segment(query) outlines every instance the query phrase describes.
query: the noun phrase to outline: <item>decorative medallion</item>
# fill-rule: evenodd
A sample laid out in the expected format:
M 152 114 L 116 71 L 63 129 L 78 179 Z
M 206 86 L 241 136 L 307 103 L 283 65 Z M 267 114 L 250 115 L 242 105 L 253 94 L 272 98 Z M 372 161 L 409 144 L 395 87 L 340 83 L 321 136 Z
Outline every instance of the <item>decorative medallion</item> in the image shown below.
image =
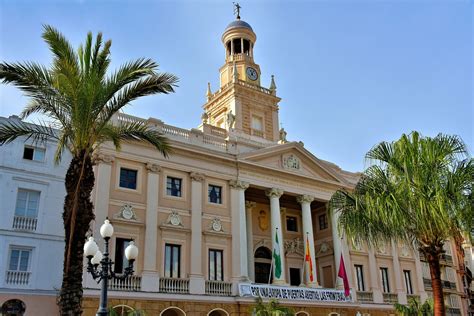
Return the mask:
M 215 217 L 211 222 L 211 230 L 217 232 L 223 232 L 222 223 L 220 219 L 221 218 Z
M 114 218 L 119 219 L 131 220 L 136 221 L 137 219 L 135 211 L 133 209 L 132 205 L 128 203 L 127 203 L 123 205 L 120 210 L 114 217 Z
M 320 247 L 320 253 L 324 253 L 328 252 L 330 248 L 328 244 L 325 242 L 323 242 Z
M 174 226 L 183 226 L 181 216 L 179 215 L 177 211 L 172 211 L 170 215 L 168 217 L 166 224 L 168 224 Z
M 403 243 L 400 248 L 400 255 L 403 257 L 410 257 L 410 251 L 409 246 L 404 243 Z
M 267 212 L 264 210 L 260 210 L 258 217 L 258 223 L 260 230 L 265 231 L 267 230 L 269 225 L 268 224 L 268 219 Z
M 387 250 L 386 243 L 381 243 L 383 244 L 378 244 L 376 247 L 377 252 L 381 254 L 387 254 Z
M 292 154 L 288 154 L 290 155 L 282 156 L 282 161 L 283 167 L 284 169 L 293 170 L 300 170 L 300 162 L 299 158 Z
M 290 254 L 294 253 L 302 255 L 304 252 L 303 246 L 304 248 L 303 242 L 301 238 L 296 238 L 292 240 L 288 240 L 284 241 L 284 246 L 285 254 Z

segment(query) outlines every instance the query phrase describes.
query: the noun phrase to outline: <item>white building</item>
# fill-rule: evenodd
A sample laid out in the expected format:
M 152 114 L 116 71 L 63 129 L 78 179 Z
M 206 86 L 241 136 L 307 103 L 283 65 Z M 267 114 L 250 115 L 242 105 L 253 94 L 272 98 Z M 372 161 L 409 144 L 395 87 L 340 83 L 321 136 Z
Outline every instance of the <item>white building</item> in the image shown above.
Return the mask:
M 57 314 L 56 299 L 58 291 L 61 285 L 64 249 L 64 236 L 62 220 L 63 204 L 65 195 L 64 178 L 70 159 L 70 154 L 66 152 L 61 163 L 55 166 L 54 159 L 56 143 L 52 142 L 36 144 L 22 136 L 11 143 L 0 146 L 0 307 L 0 314 L 10 312 L 16 309 L 26 309 L 25 315 L 45 316 Z M 20 119 L 15 116 L 11 116 L 10 120 Z M 0 124 L 8 119 L 0 118 Z

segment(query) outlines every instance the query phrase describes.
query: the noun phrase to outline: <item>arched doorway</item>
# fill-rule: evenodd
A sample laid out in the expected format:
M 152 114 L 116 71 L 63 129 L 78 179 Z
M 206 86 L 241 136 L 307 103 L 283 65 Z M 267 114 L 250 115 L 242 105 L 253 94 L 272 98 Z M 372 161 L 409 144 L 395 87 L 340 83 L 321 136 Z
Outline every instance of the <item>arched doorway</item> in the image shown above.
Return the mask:
M 267 247 L 262 246 L 256 249 L 254 256 L 255 268 L 255 283 L 262 283 L 267 284 L 269 281 L 269 276 L 272 283 L 273 276 L 270 276 L 270 273 L 272 258 L 272 253 Z
M 160 313 L 160 316 L 186 316 L 186 313 L 181 309 L 177 307 L 168 307 Z
M 0 310 L 0 315 L 7 316 L 23 316 L 26 310 L 26 306 L 24 302 L 18 299 L 12 299 L 3 303 Z
M 229 316 L 229 315 L 226 311 L 222 309 L 217 308 L 215 309 L 210 311 L 207 315 L 208 316 Z

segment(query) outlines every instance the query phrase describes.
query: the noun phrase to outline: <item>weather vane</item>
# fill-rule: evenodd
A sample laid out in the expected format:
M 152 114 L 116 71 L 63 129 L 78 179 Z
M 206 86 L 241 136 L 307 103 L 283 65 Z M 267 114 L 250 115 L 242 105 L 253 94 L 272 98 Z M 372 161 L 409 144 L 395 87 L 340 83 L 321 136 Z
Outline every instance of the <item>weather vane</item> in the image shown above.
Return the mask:
M 233 2 L 234 6 L 234 14 L 236 14 L 236 17 L 239 21 L 240 19 L 240 13 L 241 5 L 240 7 L 239 3 Z

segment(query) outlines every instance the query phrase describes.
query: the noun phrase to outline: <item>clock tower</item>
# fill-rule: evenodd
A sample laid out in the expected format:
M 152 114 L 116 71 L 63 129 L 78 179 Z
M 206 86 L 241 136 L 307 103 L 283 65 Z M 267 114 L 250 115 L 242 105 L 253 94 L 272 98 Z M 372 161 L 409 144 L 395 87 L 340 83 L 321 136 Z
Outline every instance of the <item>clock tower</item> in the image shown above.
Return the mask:
M 227 135 L 252 139 L 262 142 L 277 142 L 279 138 L 278 119 L 278 103 L 281 99 L 276 96 L 276 86 L 272 75 L 269 88 L 261 87 L 261 71 L 259 65 L 254 62 L 254 47 L 256 40 L 256 34 L 248 23 L 240 19 L 240 6 L 236 5 L 237 18 L 227 26 L 221 38 L 225 51 L 225 64 L 219 69 L 220 75 L 220 89 L 213 93 L 208 84 L 207 102 L 203 107 L 204 111 L 203 118 L 203 127 L 207 125 L 227 130 Z

